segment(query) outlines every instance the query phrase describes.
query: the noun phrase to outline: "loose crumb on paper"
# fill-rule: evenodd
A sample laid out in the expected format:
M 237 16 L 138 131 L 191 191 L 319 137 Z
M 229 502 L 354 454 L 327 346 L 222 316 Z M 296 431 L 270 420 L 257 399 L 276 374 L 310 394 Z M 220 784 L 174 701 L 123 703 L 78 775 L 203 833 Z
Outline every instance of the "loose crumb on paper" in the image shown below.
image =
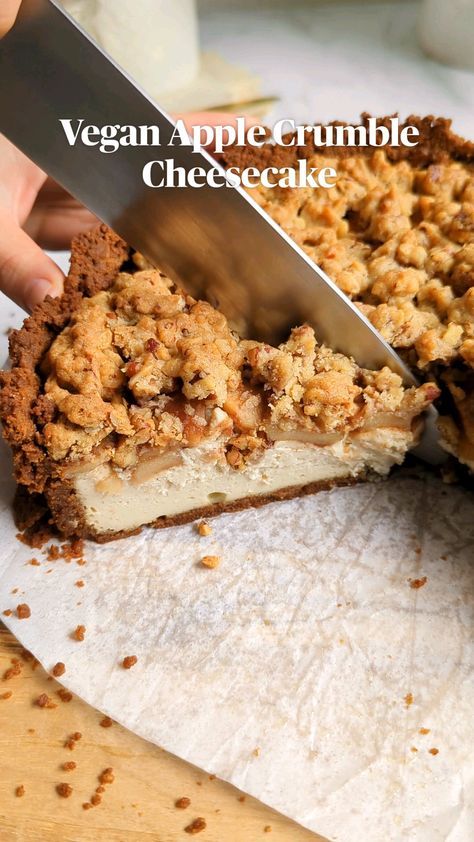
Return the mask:
M 201 558 L 201 564 L 205 567 L 210 569 L 214 569 L 218 567 L 220 563 L 220 557 L 215 555 L 207 555 Z
M 427 582 L 427 578 L 425 575 L 424 577 L 413 579 L 409 579 L 410 588 L 417 590 L 418 589 L 422 588 Z
M 122 665 L 124 669 L 129 669 L 133 667 L 137 662 L 138 658 L 134 655 L 132 656 L 127 656 L 123 658 Z
M 201 522 L 197 524 L 197 528 L 198 534 L 202 537 L 206 537 L 212 534 L 212 530 L 210 526 L 207 522 L 203 521 L 201 521 Z
M 83 625 L 78 625 L 74 631 L 72 632 L 71 637 L 75 640 L 81 642 L 84 640 L 86 631 L 86 627 Z

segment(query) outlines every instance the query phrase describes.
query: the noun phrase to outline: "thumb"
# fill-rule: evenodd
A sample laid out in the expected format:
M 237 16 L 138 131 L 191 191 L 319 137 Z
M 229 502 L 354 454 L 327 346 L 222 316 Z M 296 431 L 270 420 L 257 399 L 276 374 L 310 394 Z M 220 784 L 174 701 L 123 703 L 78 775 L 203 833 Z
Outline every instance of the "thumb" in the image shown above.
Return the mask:
M 20 6 L 20 0 L 2 0 L 0 12 L 0 37 L 7 33 L 14 23 Z
M 48 295 L 55 297 L 62 293 L 63 286 L 63 274 L 59 268 L 28 236 L 18 225 L 5 210 L 0 209 L 0 290 L 26 310 L 30 311 Z

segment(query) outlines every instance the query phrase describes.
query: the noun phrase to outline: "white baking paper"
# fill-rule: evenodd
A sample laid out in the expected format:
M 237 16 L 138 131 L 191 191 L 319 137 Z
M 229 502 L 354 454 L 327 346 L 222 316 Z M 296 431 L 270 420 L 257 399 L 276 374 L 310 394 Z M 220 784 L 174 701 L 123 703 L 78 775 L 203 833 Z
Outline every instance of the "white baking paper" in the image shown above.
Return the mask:
M 87 543 L 85 567 L 62 560 L 51 564 L 16 540 L 10 508 L 11 484 L 4 480 L 1 492 L 0 608 L 4 610 L 24 601 L 31 607 L 31 619 L 6 618 L 7 625 L 48 670 L 58 661 L 66 662 L 65 686 L 136 733 L 233 784 L 313 830 L 339 842 L 470 842 L 474 837 L 474 504 L 468 493 L 430 478 L 401 477 L 213 519 L 211 538 L 199 537 L 192 525 L 158 531 L 145 530 L 141 535 L 100 547 Z M 198 565 L 203 554 L 221 555 L 221 566 L 213 571 Z M 68 635 L 80 623 L 87 627 L 84 643 L 73 642 Z M 125 655 L 137 655 L 138 663 L 128 672 L 119 665 Z M 426 585 L 415 590 L 408 581 L 427 576 Z M 43 563 L 37 568 L 25 563 L 34 555 Z M 0 476 L 7 477 L 9 468 L 3 455 Z M 74 585 L 79 577 L 86 582 L 81 590 Z

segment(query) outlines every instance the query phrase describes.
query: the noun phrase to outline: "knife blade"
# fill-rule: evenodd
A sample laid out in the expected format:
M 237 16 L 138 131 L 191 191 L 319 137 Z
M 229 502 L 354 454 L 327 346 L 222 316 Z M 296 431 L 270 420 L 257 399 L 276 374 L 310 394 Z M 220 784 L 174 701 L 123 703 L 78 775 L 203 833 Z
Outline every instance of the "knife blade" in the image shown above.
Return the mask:
M 361 367 L 376 369 L 386 365 L 401 375 L 406 385 L 415 385 L 414 375 L 351 301 L 341 291 L 240 187 L 147 187 L 142 180 L 142 169 L 151 158 L 162 161 L 170 157 L 187 172 L 198 165 L 207 171 L 218 165 L 204 149 L 195 153 L 189 145 L 168 146 L 175 125 L 172 119 L 109 57 L 54 0 L 23 0 L 15 25 L 0 42 L 0 129 L 7 138 L 129 243 L 196 297 L 204 297 L 220 309 L 243 334 L 277 345 L 296 324 L 308 323 L 314 327 L 319 342 L 354 358 Z M 96 147 L 67 143 L 60 119 L 81 120 L 90 125 L 157 125 L 160 131 L 160 147 L 122 146 L 113 154 L 99 153 Z

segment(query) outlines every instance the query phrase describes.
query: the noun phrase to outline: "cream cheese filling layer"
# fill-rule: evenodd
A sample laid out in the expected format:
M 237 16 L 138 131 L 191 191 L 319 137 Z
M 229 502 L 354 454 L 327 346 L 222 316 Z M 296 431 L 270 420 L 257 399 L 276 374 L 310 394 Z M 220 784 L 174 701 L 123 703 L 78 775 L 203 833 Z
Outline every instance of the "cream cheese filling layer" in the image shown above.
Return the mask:
M 175 516 L 197 508 L 207 507 L 216 503 L 229 503 L 251 496 L 264 495 L 294 486 L 358 476 L 369 470 L 382 475 L 386 474 L 394 463 L 402 462 L 406 451 L 413 443 L 413 433 L 395 428 L 368 431 L 330 445 L 323 446 L 293 441 L 278 441 L 242 470 L 231 468 L 225 459 L 223 443 L 214 442 L 181 450 L 153 475 L 127 471 L 111 473 L 110 467 L 103 464 L 72 477 L 76 493 L 83 507 L 87 524 L 99 534 L 131 530 L 152 522 L 162 516 Z

